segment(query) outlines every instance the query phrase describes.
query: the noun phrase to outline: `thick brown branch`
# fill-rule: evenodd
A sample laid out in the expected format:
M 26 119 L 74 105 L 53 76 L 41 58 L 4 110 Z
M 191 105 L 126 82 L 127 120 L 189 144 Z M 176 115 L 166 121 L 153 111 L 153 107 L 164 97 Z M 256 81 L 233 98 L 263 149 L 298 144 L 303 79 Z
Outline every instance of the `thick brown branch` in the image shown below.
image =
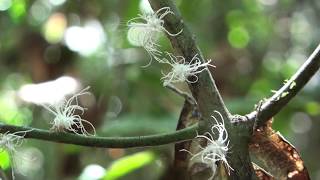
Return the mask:
M 202 73 L 198 74 L 198 81 L 195 83 L 190 83 L 188 84 L 194 98 L 196 99 L 199 111 L 201 114 L 202 120 L 199 124 L 202 129 L 210 129 L 211 116 L 214 110 L 220 111 L 225 121 L 225 126 L 229 133 L 230 140 L 230 144 L 232 144 L 232 153 L 230 153 L 228 161 L 235 170 L 231 172 L 231 179 L 250 179 L 255 176 L 248 152 L 248 130 L 239 128 L 239 127 L 234 128 L 229 120 L 233 117 L 226 108 L 210 72 L 207 68 Z M 195 55 L 199 56 L 202 62 L 205 62 L 203 57 L 196 43 L 192 34 L 184 23 L 180 14 L 176 7 L 171 0 L 149 0 L 150 3 L 154 11 L 164 7 L 169 7 L 174 13 L 174 15 L 165 16 L 165 28 L 171 33 L 183 32 L 176 36 L 166 35 L 170 40 L 174 50 L 178 54 L 183 56 L 188 63 Z

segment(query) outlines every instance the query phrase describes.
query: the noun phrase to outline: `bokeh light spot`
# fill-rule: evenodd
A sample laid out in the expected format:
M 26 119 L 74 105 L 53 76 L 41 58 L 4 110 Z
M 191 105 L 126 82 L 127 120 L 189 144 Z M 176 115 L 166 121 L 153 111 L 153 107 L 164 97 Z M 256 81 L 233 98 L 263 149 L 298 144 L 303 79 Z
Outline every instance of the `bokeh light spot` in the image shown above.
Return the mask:
M 31 15 L 33 20 L 38 23 L 41 23 L 47 19 L 50 14 L 52 9 L 50 5 L 45 1 L 36 1 L 31 7 Z
M 79 178 L 79 180 L 96 180 L 100 179 L 104 176 L 105 172 L 105 169 L 99 165 L 93 164 L 86 166 L 82 173 L 81 174 Z
M 27 84 L 22 86 L 19 91 L 18 94 L 21 99 L 27 102 L 29 102 L 37 104 L 54 104 L 57 102 L 61 101 L 67 95 L 75 93 L 79 86 L 79 82 L 75 79 L 66 75 L 55 80 L 37 84 Z
M 0 0 L 0 11 L 5 11 L 11 7 L 12 3 L 12 1 L 10 0 Z
M 2 149 L 0 149 L 0 167 L 3 169 L 8 169 L 10 166 L 10 156 L 8 152 Z
M 316 102 L 308 102 L 305 107 L 306 111 L 311 115 L 319 115 L 320 113 L 320 104 Z
M 104 31 L 101 25 L 98 21 L 94 20 L 87 22 L 84 27 L 76 26 L 74 26 L 68 27 L 66 31 L 64 36 L 65 42 L 69 49 L 73 51 L 79 52 L 82 55 L 88 56 L 92 54 L 105 42 L 106 38 Z
M 293 132 L 301 134 L 304 133 L 308 132 L 311 128 L 312 126 L 312 122 L 310 118 L 307 114 L 300 112 L 298 112 L 293 115 L 290 122 L 290 126 L 293 131 Z
M 51 43 L 56 43 L 60 41 L 63 37 L 65 29 L 66 29 L 67 23 L 66 17 L 61 13 L 56 13 L 52 15 L 51 15 L 45 24 L 43 30 L 44 36 L 47 41 Z
M 65 0 L 49 0 L 49 2 L 53 5 L 58 6 L 63 4 L 67 1 Z
M 9 13 L 11 18 L 15 23 L 16 21 L 16 23 L 21 21 L 21 19 L 25 16 L 26 12 L 26 4 L 25 0 L 14 0 L 11 7 L 10 6 Z
M 235 27 L 237 28 L 232 28 L 230 32 L 229 30 L 228 36 L 228 40 L 232 47 L 237 48 L 244 48 L 248 45 L 250 37 L 249 34 L 245 28 L 241 27 Z

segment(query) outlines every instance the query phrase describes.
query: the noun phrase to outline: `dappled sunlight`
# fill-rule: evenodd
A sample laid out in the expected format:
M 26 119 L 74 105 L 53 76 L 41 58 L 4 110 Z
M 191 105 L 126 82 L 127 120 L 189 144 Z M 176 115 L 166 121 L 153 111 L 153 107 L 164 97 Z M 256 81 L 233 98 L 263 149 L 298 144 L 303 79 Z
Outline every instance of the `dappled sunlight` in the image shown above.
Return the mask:
M 98 180 L 102 178 L 103 178 L 104 175 L 106 171 L 102 166 L 95 164 L 91 164 L 85 167 L 85 168 L 81 174 L 79 178 L 79 180 Z
M 34 84 L 28 84 L 24 85 L 19 89 L 18 94 L 21 99 L 27 102 L 38 104 L 53 104 L 60 101 L 66 97 L 64 96 L 74 93 L 78 90 L 80 86 L 79 82 L 75 79 L 66 75 L 55 80 L 42 83 Z
M 67 25 L 67 21 L 65 15 L 61 13 L 55 13 L 50 16 L 44 26 L 43 30 L 45 39 L 49 42 L 51 43 L 55 43 L 60 42 L 60 41 L 63 37 Z
M 68 27 L 65 33 L 65 42 L 68 47 L 72 50 L 78 52 L 83 55 L 89 55 L 93 53 L 105 42 L 106 38 L 101 25 L 98 21 L 94 20 L 89 20 L 91 21 L 87 21 L 83 27 L 79 26 L 74 26 Z

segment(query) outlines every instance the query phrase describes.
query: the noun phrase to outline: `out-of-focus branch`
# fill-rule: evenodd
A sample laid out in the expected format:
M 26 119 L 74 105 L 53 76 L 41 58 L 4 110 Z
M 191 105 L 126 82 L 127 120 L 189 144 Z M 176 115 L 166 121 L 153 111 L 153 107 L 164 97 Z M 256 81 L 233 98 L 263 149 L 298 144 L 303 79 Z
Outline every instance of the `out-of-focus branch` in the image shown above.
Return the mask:
M 320 66 L 320 44 L 318 46 L 306 61 L 290 79 L 271 97 L 264 102 L 261 107 L 258 114 L 256 110 L 246 115 L 246 116 L 252 123 L 257 118 L 257 127 L 261 126 L 280 111 L 283 107 L 287 105 L 289 101 L 297 95 L 297 94 L 315 74 L 319 70 Z
M 79 135 L 63 132 L 54 132 L 35 128 L 27 127 L 22 127 L 4 124 L 0 122 L 0 133 L 5 133 L 26 132 L 24 137 L 29 138 L 48 141 L 70 144 L 93 147 L 112 148 L 127 148 L 136 147 L 155 146 L 179 142 L 191 139 L 195 137 L 198 130 L 198 126 L 197 124 L 187 128 L 170 133 L 159 134 L 155 135 L 142 136 L 130 137 L 105 137 L 87 136 Z

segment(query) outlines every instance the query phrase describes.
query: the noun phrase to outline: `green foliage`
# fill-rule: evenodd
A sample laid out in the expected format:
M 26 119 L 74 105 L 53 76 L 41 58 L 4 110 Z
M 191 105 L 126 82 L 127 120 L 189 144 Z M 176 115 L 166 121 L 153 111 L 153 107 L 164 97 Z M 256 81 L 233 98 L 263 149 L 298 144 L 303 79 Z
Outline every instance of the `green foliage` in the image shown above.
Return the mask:
M 124 176 L 129 173 L 146 165 L 150 163 L 155 160 L 155 156 L 152 152 L 146 151 L 145 152 L 141 152 L 121 158 L 113 162 L 111 166 L 110 167 L 106 169 L 106 174 L 103 179 L 106 180 L 114 180 L 119 178 L 120 177 Z
M 11 162 L 10 158 L 10 154 L 6 151 L 2 149 L 0 149 L 0 167 L 3 169 L 8 169 L 10 166 Z
M 175 122 L 171 120 L 175 117 L 174 116 L 170 116 L 164 117 L 159 118 L 150 116 L 134 114 L 128 114 L 127 116 L 119 117 L 119 118 L 107 121 L 102 127 L 101 129 L 102 129 L 101 133 L 106 136 L 122 136 L 143 135 L 161 133 L 174 131 L 172 130 L 175 129 Z
M 11 8 L 10 7 L 9 12 L 11 19 L 14 21 L 12 22 L 18 23 L 23 19 L 26 14 L 26 1 L 24 0 L 13 0 Z
M 315 116 L 316 116 L 320 115 L 320 110 L 319 112 L 320 108 L 320 104 L 317 102 L 311 101 L 307 103 L 305 107 L 306 110 L 308 114 Z
M 229 42 L 233 47 L 238 48 L 244 48 L 248 45 L 250 37 L 249 34 L 245 28 L 241 27 L 235 27 L 237 28 L 232 28 L 228 35 L 228 38 Z

